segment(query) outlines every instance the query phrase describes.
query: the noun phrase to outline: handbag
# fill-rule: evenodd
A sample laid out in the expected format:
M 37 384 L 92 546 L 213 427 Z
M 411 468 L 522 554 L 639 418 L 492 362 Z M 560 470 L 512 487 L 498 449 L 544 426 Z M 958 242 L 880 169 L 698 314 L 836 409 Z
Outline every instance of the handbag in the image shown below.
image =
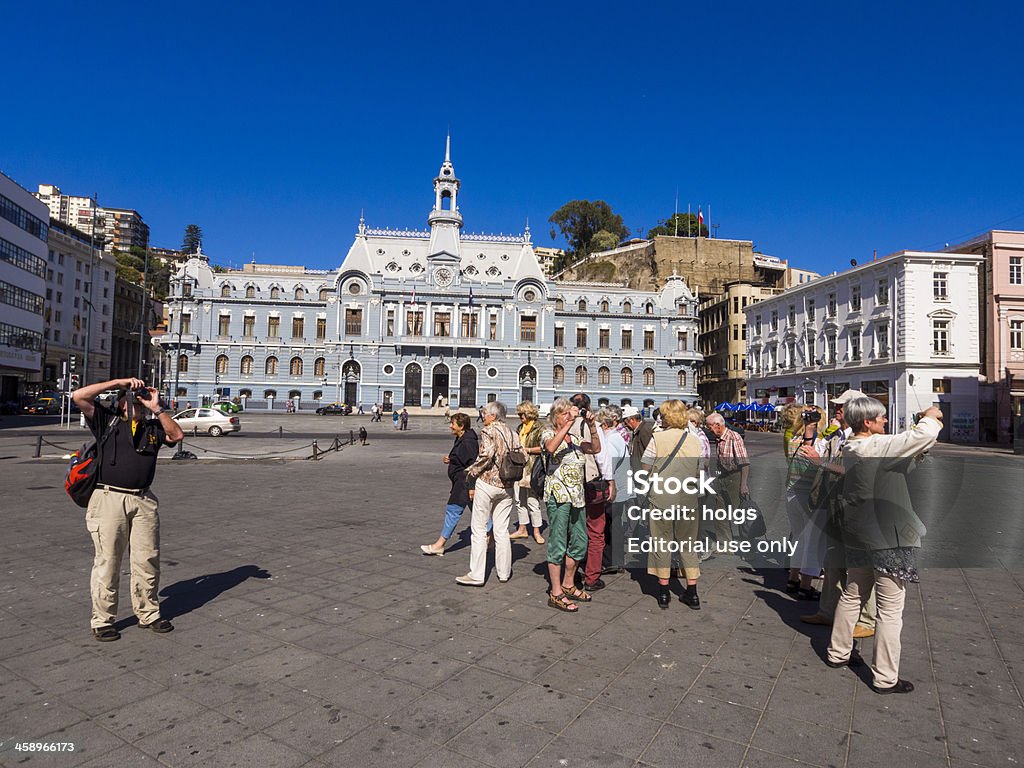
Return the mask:
M 82 508 L 87 508 L 98 481 L 101 448 L 112 434 L 120 418 L 120 411 L 122 407 L 122 398 L 117 398 L 111 419 L 102 435 L 83 445 L 81 449 L 71 455 L 64 483 L 65 491 L 76 505 Z
M 529 485 L 530 491 L 538 498 L 543 499 L 545 490 L 546 480 L 549 474 L 549 468 L 548 453 L 542 448 L 542 452 L 535 460 L 532 467 Z
M 752 516 L 748 514 L 743 522 L 737 525 L 738 534 L 741 539 L 751 541 L 758 539 L 765 536 L 767 532 L 766 524 L 760 508 L 751 498 L 749 494 L 741 498 L 746 502 L 746 508 L 755 512 Z
M 502 436 L 507 449 L 498 462 L 498 470 L 499 478 L 506 484 L 512 484 L 522 479 L 528 458 L 519 443 L 518 436 L 510 431 L 513 436 L 511 443 Z

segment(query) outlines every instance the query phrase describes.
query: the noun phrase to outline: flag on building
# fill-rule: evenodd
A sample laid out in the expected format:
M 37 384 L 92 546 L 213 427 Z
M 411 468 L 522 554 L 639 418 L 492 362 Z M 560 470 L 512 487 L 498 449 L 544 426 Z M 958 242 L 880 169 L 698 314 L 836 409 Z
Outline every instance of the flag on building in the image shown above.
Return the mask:
M 701 207 L 699 207 L 698 212 L 698 222 L 701 227 L 703 227 L 704 221 L 704 215 L 703 215 Z
M 473 291 L 471 286 L 469 289 L 468 302 L 468 306 L 473 306 L 474 301 L 473 300 Z

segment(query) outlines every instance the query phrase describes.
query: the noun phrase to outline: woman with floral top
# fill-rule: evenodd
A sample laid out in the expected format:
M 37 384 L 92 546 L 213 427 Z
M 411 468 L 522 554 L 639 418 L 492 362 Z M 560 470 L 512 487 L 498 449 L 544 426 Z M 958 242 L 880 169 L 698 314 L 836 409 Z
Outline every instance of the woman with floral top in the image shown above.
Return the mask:
M 583 411 L 583 420 L 589 428 L 590 440 L 577 443 L 569 433 L 574 423 L 581 415 L 580 410 L 565 398 L 559 398 L 554 401 L 549 414 L 549 424 L 541 434 L 541 442 L 548 462 L 544 496 L 548 511 L 549 528 L 547 546 L 547 559 L 550 582 L 549 605 L 562 611 L 575 612 L 579 609 L 574 602 L 588 602 L 592 599 L 589 594 L 575 586 L 575 574 L 579 561 L 586 556 L 588 544 L 586 524 L 584 486 L 585 454 L 598 454 L 601 448 L 600 433 L 596 426 L 593 412 Z

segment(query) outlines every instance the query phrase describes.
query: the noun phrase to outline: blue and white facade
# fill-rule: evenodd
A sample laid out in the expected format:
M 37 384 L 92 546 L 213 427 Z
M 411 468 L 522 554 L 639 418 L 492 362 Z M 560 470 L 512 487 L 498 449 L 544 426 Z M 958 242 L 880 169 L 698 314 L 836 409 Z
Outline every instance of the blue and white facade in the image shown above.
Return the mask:
M 434 184 L 435 200 L 424 231 L 371 229 L 361 218 L 355 239 L 339 270 L 314 270 L 290 266 L 248 265 L 241 271 L 214 272 L 201 252 L 179 268 L 168 305 L 170 323 L 161 343 L 168 356 L 164 386 L 193 403 L 219 395 L 244 397 L 248 408 L 283 408 L 289 398 L 303 411 L 334 400 L 361 406 L 474 408 L 495 398 L 511 406 L 525 399 L 547 404 L 558 396 L 586 390 L 596 402 L 642 405 L 675 397 L 696 400 L 697 301 L 682 277 L 672 276 L 658 292 L 634 290 L 619 284 L 553 282 L 540 269 L 528 229 L 520 236 L 466 234 L 457 201 L 461 185 L 447 153 Z

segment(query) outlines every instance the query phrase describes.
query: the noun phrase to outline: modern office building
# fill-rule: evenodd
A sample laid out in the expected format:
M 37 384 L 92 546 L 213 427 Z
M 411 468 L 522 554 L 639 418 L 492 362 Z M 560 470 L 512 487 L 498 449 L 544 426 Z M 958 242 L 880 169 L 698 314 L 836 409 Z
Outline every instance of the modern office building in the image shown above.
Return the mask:
M 902 251 L 840 273 L 822 277 L 762 300 L 747 311 L 747 359 L 748 395 L 757 402 L 779 404 L 796 401 L 824 405 L 826 400 L 849 388 L 859 389 L 888 405 L 891 430 L 901 431 L 911 425 L 913 415 L 935 403 L 944 413 L 943 441 L 968 442 L 978 440 L 980 343 L 979 272 L 984 258 L 976 255 Z
M 18 400 L 39 387 L 43 341 L 44 305 L 48 227 L 49 218 L 47 208 L 30 193 L 4 174 L 0 172 L 0 404 Z
M 203 253 L 196 254 L 177 271 L 168 302 L 169 331 L 159 340 L 170 359 L 164 371 L 167 388 L 194 402 L 218 395 L 244 397 L 249 407 L 280 408 L 290 399 L 302 410 L 332 399 L 357 404 L 420 408 L 447 403 L 454 408 L 474 408 L 490 400 L 551 402 L 554 397 L 580 390 L 590 392 L 595 402 L 644 404 L 671 398 L 696 399 L 697 302 L 682 276 L 670 275 L 657 290 L 640 290 L 617 283 L 556 283 L 546 276 L 537 261 L 528 227 L 520 236 L 465 234 L 458 199 L 462 186 L 447 153 L 434 184 L 434 202 L 425 230 L 371 229 L 361 218 L 354 240 L 340 268 L 330 270 L 251 264 L 238 271 L 214 272 Z

